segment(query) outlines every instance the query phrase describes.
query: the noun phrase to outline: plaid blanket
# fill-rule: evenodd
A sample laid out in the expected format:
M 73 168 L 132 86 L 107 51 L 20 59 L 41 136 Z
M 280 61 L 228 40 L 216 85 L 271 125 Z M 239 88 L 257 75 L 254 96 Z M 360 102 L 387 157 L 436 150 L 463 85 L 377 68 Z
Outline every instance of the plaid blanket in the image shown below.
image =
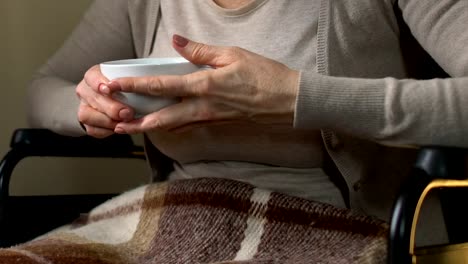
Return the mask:
M 343 209 L 338 209 L 329 205 L 310 201 L 256 188 L 244 183 L 222 179 L 195 179 L 147 185 L 125 193 L 99 206 L 73 224 L 54 231 L 27 243 L 12 248 L 0 249 L 0 262 L 4 264 L 16 263 L 29 264 L 87 263 L 118 264 L 163 263 L 356 263 L 384 263 L 386 259 L 386 245 L 388 226 L 384 222 Z

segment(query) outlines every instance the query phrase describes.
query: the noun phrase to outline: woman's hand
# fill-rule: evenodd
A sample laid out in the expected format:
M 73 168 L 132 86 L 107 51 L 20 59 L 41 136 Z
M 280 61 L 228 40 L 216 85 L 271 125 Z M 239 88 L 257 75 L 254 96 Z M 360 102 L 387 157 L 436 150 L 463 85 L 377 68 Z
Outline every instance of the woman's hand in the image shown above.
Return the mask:
M 292 126 L 294 117 L 295 102 L 297 95 L 299 76 L 299 72 L 291 69 L 280 63 L 245 50 L 234 47 L 219 47 L 206 45 L 188 40 L 182 37 L 175 35 L 173 39 L 173 46 L 182 56 L 195 64 L 212 66 L 213 70 L 201 71 L 181 76 L 161 76 L 117 79 L 108 84 L 109 94 L 117 91 L 132 92 L 156 96 L 181 97 L 181 102 L 170 106 L 137 120 L 118 123 L 114 132 L 131 134 L 160 129 L 171 131 L 181 131 L 210 124 L 244 121 L 271 124 L 282 124 Z
M 78 111 L 78 119 L 85 129 L 88 135 L 99 138 L 103 138 L 113 134 L 116 126 L 119 122 L 132 120 L 134 113 L 132 109 L 125 105 L 113 99 L 107 95 L 99 92 L 101 90 L 106 91 L 107 87 L 105 84 L 109 82 L 101 73 L 99 65 L 96 65 L 89 69 L 86 73 L 83 79 L 76 88 L 76 93 L 80 100 L 80 105 Z

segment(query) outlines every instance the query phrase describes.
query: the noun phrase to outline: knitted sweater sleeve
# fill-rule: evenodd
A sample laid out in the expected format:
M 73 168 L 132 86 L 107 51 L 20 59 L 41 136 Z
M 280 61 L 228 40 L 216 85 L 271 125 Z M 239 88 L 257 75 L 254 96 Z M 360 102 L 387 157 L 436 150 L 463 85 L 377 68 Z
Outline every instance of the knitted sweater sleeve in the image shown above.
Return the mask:
M 420 80 L 390 78 L 374 79 L 323 76 L 310 72 L 302 72 L 296 108 L 295 127 L 310 129 L 330 129 L 388 144 L 401 145 L 439 145 L 468 147 L 468 76 L 468 1 L 436 0 L 399 0 L 398 4 L 404 19 L 412 33 L 421 45 L 452 78 Z
M 38 71 L 32 79 L 28 88 L 28 120 L 31 127 L 49 129 L 61 134 L 77 136 L 86 134 L 78 123 L 77 115 L 79 101 L 75 93 L 75 87 L 83 78 L 85 72 L 92 66 L 104 61 L 135 57 L 128 11 L 128 0 L 95 0 L 86 12 L 80 22 L 63 45 Z

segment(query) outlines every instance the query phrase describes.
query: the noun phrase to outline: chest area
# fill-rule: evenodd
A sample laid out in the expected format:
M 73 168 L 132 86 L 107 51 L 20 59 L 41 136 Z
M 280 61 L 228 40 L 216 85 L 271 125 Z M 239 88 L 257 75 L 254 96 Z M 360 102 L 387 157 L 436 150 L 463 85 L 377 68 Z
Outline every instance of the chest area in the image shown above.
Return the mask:
M 287 64 L 291 67 L 304 68 L 311 67 L 315 64 L 316 40 L 321 1 L 317 0 L 275 1 L 262 0 L 258 1 L 248 9 L 235 13 L 215 7 L 213 1 L 203 0 L 199 1 L 161 0 L 161 22 L 156 36 L 155 51 L 159 55 L 177 55 L 167 44 L 173 34 L 177 33 L 201 42 L 213 45 L 230 46 L 238 46 L 251 51 Z

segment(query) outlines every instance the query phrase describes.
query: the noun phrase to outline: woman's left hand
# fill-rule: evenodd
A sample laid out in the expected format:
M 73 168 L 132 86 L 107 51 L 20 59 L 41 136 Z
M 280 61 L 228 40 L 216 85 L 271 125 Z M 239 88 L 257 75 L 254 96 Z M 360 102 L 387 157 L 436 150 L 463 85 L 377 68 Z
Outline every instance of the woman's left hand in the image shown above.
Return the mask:
M 198 127 L 212 124 L 244 121 L 271 124 L 293 125 L 295 103 L 298 91 L 299 72 L 291 69 L 280 63 L 237 47 L 227 47 L 211 46 L 191 41 L 174 34 L 173 41 L 173 46 L 183 57 L 195 64 L 212 66 L 213 70 L 200 71 L 190 74 L 179 76 L 159 76 L 116 79 L 108 84 L 110 93 L 119 91 L 130 92 L 158 96 L 181 97 L 181 102 L 167 107 L 136 120 L 120 123 L 115 127 L 115 132 L 133 134 L 159 129 L 178 132 Z

